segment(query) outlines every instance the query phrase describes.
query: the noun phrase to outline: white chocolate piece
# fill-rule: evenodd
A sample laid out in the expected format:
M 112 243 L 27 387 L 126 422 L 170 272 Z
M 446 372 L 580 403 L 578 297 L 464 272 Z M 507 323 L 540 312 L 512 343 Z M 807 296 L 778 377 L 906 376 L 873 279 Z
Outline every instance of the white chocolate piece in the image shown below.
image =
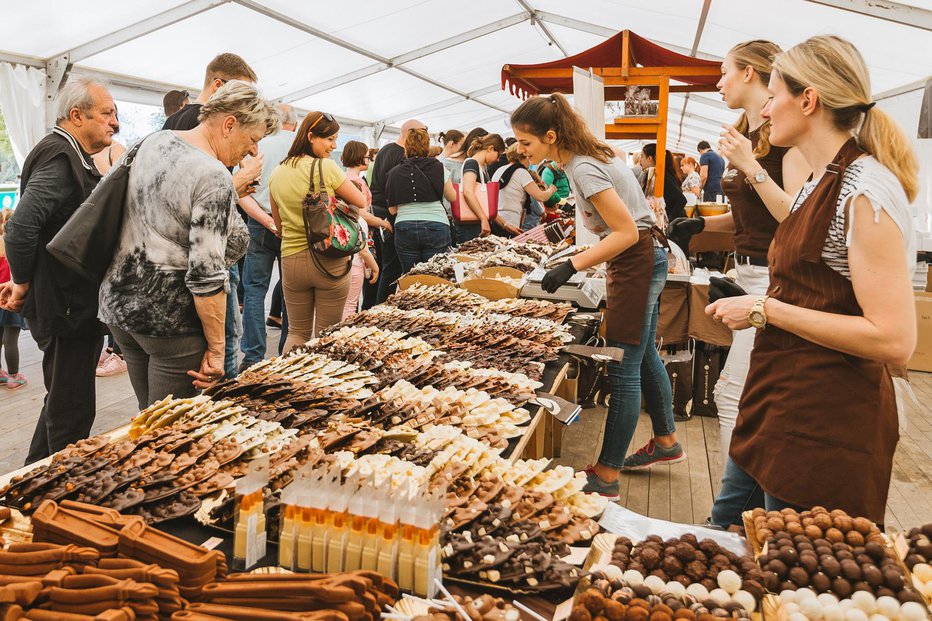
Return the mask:
M 922 605 L 916 602 L 907 602 L 902 604 L 899 611 L 899 616 L 902 621 L 924 621 L 927 617 L 927 612 Z
M 730 595 L 738 591 L 741 587 L 742 582 L 740 576 L 735 572 L 731 570 L 723 570 L 717 576 L 717 584 Z
M 713 590 L 709 593 L 709 597 L 715 601 L 721 606 L 724 606 L 729 600 L 730 602 L 731 596 L 724 589 L 718 588 Z
M 892 619 L 896 618 L 899 614 L 900 607 L 900 603 L 896 598 L 889 596 L 882 596 L 876 599 L 876 609 L 878 613 Z
M 705 586 L 698 583 L 694 583 L 689 585 L 686 589 L 686 593 L 697 599 L 701 601 L 709 597 L 709 593 Z M 782 600 L 782 596 L 781 598 L 782 602 L 787 600 Z
M 823 621 L 845 621 L 845 614 L 839 605 L 833 604 L 822 607 Z
M 869 615 L 876 611 L 876 600 L 872 593 L 865 591 L 857 591 L 852 594 L 850 598 L 856 607 L 868 615 Z
M 814 598 L 808 598 L 810 599 L 805 599 L 799 602 L 800 612 L 813 621 L 821 620 L 822 614 L 822 607 L 818 600 Z
M 669 594 L 677 598 L 682 598 L 686 593 L 686 587 L 682 584 L 675 581 L 671 581 L 666 583 L 665 587 L 664 592 Z
M 649 588 L 650 588 L 653 594 L 658 595 L 664 590 L 666 584 L 660 577 L 651 575 L 644 578 L 643 584 Z
M 637 586 L 644 583 L 644 577 L 639 571 L 635 570 L 628 570 L 623 573 L 623 579 L 628 585 L 632 587 Z
M 932 565 L 924 563 L 918 563 L 912 567 L 912 574 L 922 582 L 925 583 L 932 581 Z
M 750 613 L 756 611 L 757 603 L 755 597 L 749 592 L 742 590 L 737 590 L 732 596 L 733 600 L 742 605 L 746 611 Z

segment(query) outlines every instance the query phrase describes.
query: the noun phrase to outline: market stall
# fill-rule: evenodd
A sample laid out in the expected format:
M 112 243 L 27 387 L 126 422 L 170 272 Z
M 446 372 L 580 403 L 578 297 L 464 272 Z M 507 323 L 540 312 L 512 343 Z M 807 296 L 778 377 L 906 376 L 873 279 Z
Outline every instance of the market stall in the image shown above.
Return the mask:
M 625 101 L 625 114 L 614 119 L 613 123 L 605 126 L 605 138 L 610 139 L 631 139 L 656 140 L 658 154 L 666 149 L 669 93 L 716 91 L 715 85 L 721 77 L 721 63 L 687 56 L 665 48 L 629 30 L 623 30 L 594 47 L 575 55 L 549 62 L 534 64 L 507 64 L 502 67 L 501 82 L 503 90 L 508 85 L 511 93 L 524 97 L 541 93 L 573 93 L 573 67 L 590 70 L 605 81 L 605 102 Z M 664 161 L 661 156 L 657 161 L 654 197 L 663 198 Z

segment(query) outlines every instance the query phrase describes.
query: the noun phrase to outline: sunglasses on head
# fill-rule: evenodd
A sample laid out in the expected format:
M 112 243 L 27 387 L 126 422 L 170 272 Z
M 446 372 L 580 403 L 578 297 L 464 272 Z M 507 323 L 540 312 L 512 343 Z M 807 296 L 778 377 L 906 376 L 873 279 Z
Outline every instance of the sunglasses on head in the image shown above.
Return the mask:
M 327 113 L 321 113 L 320 115 L 312 124 L 307 130 L 310 131 L 318 124 L 319 124 L 321 120 L 326 120 L 331 123 L 335 122 L 334 118 L 331 114 Z

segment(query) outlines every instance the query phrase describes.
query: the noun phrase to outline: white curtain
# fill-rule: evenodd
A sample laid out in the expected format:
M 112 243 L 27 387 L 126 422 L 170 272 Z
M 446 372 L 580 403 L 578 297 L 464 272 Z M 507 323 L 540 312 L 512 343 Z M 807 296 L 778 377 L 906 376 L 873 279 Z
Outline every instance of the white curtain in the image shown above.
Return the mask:
M 27 155 L 35 145 L 46 133 L 45 126 L 44 85 L 46 77 L 45 72 L 35 68 L 0 62 L 0 104 L 15 157 L 21 168 Z

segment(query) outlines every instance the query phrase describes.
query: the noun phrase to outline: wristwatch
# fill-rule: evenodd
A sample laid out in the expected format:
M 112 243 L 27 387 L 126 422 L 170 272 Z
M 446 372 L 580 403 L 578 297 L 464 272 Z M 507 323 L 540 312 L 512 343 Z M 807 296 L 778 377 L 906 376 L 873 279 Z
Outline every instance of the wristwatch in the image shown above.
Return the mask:
M 767 170 L 762 168 L 753 175 L 745 177 L 745 182 L 751 185 L 760 184 L 766 181 L 769 176 Z
M 769 296 L 765 295 L 757 298 L 748 314 L 748 321 L 752 327 L 759 329 L 765 328 L 767 324 L 767 316 L 765 310 L 765 304 Z

